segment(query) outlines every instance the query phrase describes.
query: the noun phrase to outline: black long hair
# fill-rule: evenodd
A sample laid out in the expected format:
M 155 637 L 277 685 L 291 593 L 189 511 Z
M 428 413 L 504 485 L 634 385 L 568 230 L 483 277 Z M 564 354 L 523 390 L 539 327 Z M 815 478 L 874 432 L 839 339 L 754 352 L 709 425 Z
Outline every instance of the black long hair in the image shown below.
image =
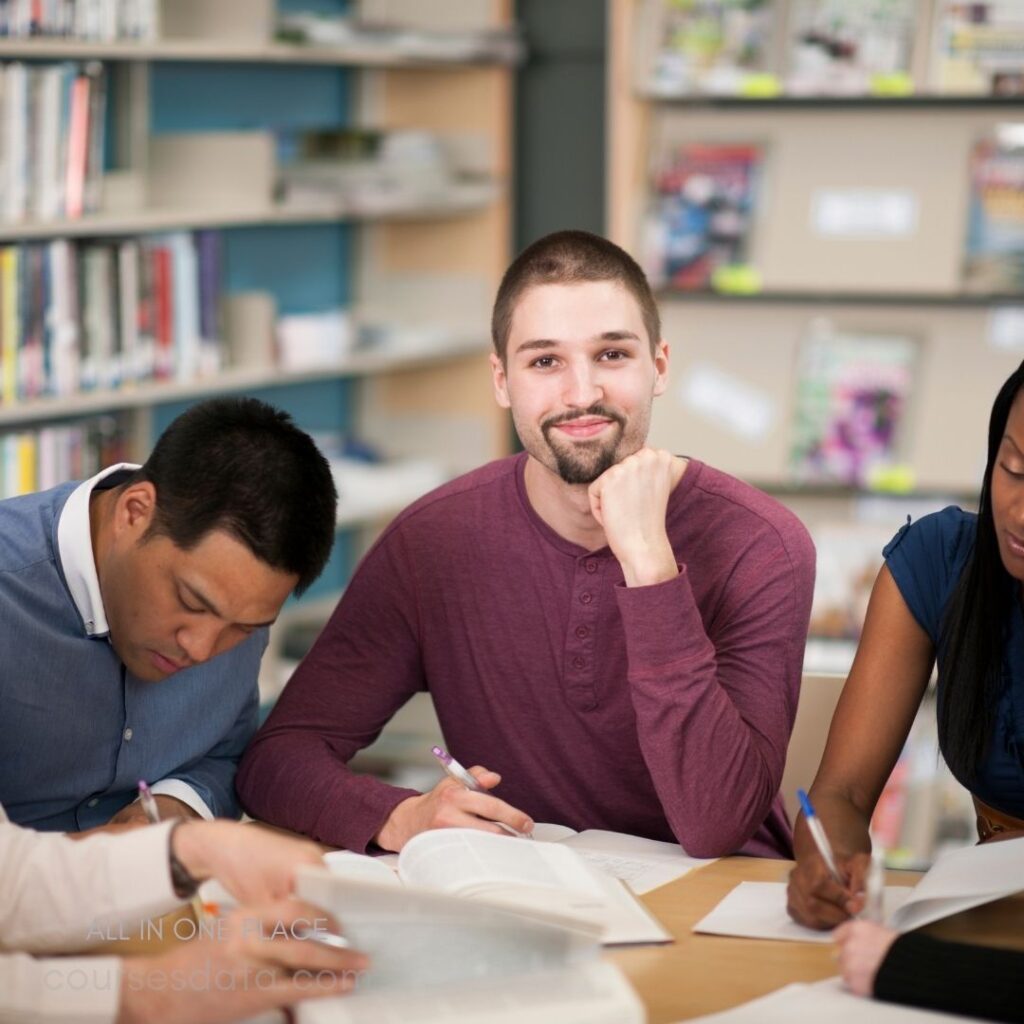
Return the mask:
M 942 671 L 942 689 L 938 709 L 938 732 L 943 754 L 954 775 L 965 781 L 975 779 L 979 765 L 988 752 L 1000 689 L 1006 643 L 1016 590 L 1014 581 L 1005 568 L 1000 555 L 991 506 L 992 478 L 1012 404 L 1024 385 L 1024 361 L 1004 383 L 995 400 L 990 417 L 987 461 L 980 493 L 976 535 L 970 554 L 943 617 L 942 634 L 945 644 Z

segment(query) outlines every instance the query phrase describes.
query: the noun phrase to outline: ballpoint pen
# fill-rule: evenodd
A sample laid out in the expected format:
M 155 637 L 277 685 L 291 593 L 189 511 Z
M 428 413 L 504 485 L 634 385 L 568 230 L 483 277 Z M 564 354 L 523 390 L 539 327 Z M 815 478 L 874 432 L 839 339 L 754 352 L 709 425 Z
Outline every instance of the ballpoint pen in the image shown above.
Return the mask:
M 471 791 L 481 793 L 488 792 L 467 769 L 442 748 L 434 745 L 431 749 L 432 754 L 438 759 L 447 775 Z M 499 827 L 511 835 L 522 838 L 532 838 L 531 833 L 522 833 L 501 822 L 493 822 Z
M 872 835 L 872 850 L 866 885 L 866 899 L 864 908 L 860 916 L 865 920 L 880 924 L 884 923 L 884 909 L 883 904 L 885 877 L 885 857 L 883 848 Z
M 822 825 L 818 818 L 808 795 L 803 789 L 798 789 L 797 793 L 810 834 L 821 856 L 834 880 L 840 885 L 845 887 L 846 883 L 839 872 L 832 849 Z
M 139 780 L 138 787 L 140 801 L 147 818 L 151 824 L 156 824 L 161 821 L 159 810 L 154 797 L 147 783 L 143 780 Z M 202 925 L 206 920 L 206 915 L 202 901 L 197 893 L 190 898 L 189 902 L 197 924 Z

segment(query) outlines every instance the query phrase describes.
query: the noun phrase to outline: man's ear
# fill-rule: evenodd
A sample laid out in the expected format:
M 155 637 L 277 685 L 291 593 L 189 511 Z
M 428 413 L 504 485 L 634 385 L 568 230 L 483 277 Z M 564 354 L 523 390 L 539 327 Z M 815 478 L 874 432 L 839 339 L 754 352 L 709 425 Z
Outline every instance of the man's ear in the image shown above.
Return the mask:
M 668 385 L 669 355 L 669 345 L 663 338 L 658 343 L 654 353 L 654 361 L 656 373 L 653 395 L 658 396 L 664 393 Z
M 491 353 L 490 358 L 493 390 L 498 405 L 502 408 L 509 409 L 511 404 L 508 393 L 507 377 L 505 364 L 496 353 Z
M 151 481 L 140 481 L 129 485 L 122 490 L 115 504 L 113 522 L 114 533 L 129 539 L 139 539 L 146 533 L 155 518 L 156 510 L 156 489 Z

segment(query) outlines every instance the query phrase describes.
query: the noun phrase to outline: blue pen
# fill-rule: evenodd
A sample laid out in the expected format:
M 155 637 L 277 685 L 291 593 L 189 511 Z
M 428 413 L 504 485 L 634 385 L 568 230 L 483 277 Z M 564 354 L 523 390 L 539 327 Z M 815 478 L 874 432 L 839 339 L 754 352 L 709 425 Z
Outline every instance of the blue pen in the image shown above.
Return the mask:
M 830 873 L 838 884 L 845 887 L 846 884 L 839 872 L 832 849 L 820 820 L 817 816 L 809 797 L 804 789 L 798 789 L 797 793 L 808 828 L 818 850 Z

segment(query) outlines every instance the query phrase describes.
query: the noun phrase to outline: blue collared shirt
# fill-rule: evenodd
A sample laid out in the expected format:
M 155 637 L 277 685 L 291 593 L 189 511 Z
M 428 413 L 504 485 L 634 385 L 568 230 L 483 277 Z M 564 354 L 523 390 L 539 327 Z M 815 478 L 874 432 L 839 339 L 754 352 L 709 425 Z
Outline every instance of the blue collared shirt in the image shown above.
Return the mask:
M 74 831 L 102 824 L 136 797 L 139 778 L 155 783 L 153 789 L 181 799 L 205 816 L 238 816 L 234 776 L 238 760 L 256 726 L 258 712 L 257 669 L 269 634 L 263 628 L 234 649 L 158 683 L 143 681 L 128 672 L 109 642 L 88 529 L 89 497 L 94 486 L 114 486 L 131 466 L 118 466 L 82 484 L 67 483 L 49 491 L 0 502 L 0 800 L 13 822 L 39 829 Z

